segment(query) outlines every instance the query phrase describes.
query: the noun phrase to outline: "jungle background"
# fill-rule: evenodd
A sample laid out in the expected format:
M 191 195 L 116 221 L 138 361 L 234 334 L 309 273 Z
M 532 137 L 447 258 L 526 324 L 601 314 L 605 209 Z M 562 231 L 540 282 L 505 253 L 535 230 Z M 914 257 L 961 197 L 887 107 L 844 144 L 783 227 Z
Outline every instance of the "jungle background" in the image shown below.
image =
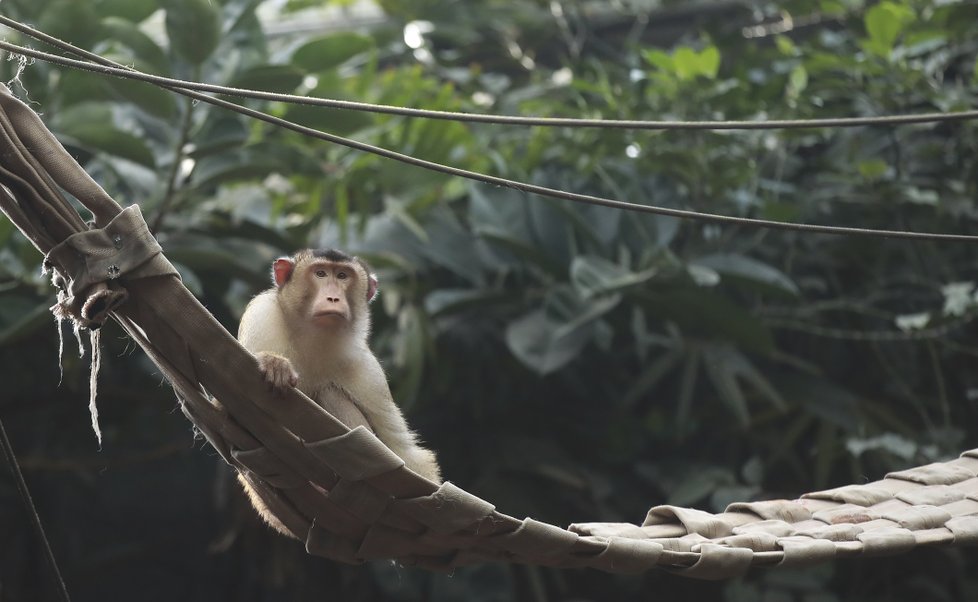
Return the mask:
M 375 265 L 382 281 L 372 340 L 410 422 L 439 454 L 446 477 L 510 514 L 557 523 L 594 520 L 642 522 L 648 507 L 666 502 L 719 512 L 728 502 L 779 497 L 882 477 L 887 471 L 951 457 L 978 444 L 974 245 L 804 234 L 685 221 L 567 203 L 439 175 L 313 140 L 148 86 L 14 58 L 0 63 L 0 77 L 33 106 L 92 175 L 122 204 L 139 203 L 185 283 L 232 332 L 249 297 L 268 286 L 271 259 L 305 246 L 337 246 L 359 253 Z M 546 116 L 678 120 L 807 118 L 964 110 L 978 107 L 978 4 L 951 0 L 670 1 L 666 0 L 380 0 L 364 18 L 357 5 L 310 0 L 263 4 L 255 0 L 3 0 L 1 13 L 151 73 L 251 88 L 434 109 Z M 89 364 L 66 329 L 61 374 L 51 286 L 40 273 L 40 255 L 4 218 L 0 223 L 0 410 L 74 600 L 471 600 L 785 600 L 978 600 L 975 552 L 932 548 L 888 559 L 844 560 L 800 571 L 759 571 L 728 583 L 694 583 L 659 571 L 640 576 L 489 565 L 438 575 L 378 562 L 350 568 L 305 555 L 300 545 L 272 534 L 247 507 L 228 468 L 191 428 L 158 371 L 115 325 L 106 326 L 98 398 L 104 441 L 98 448 L 87 410 Z M 310 126 L 428 159 L 532 183 L 642 203 L 788 221 L 975 234 L 978 229 L 978 126 L 975 122 L 780 131 L 640 131 L 475 125 L 237 100 Z M 0 473 L 0 601 L 55 600 L 53 581 L 7 468 Z

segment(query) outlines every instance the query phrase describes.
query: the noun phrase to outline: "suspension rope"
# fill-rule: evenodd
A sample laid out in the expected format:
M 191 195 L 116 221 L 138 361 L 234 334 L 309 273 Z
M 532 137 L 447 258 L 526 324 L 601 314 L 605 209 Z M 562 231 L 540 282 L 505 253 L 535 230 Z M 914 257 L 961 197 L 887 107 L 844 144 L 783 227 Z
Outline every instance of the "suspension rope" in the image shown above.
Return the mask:
M 101 72 L 160 85 L 237 97 L 346 110 L 474 123 L 532 126 L 648 130 L 749 130 L 772 129 L 834 128 L 880 125 L 895 125 L 961 121 L 978 119 L 978 110 L 924 113 L 903 115 L 883 115 L 868 117 L 845 117 L 781 120 L 712 120 L 694 121 L 557 118 L 517 116 L 421 109 L 363 102 L 277 93 L 195 82 L 147 74 L 134 69 L 128 69 L 125 75 L 108 70 Z M 56 45 L 57 39 L 0 14 L 0 23 L 42 41 Z M 5 43 L 5 49 L 30 56 L 26 49 L 13 50 L 18 46 Z
M 56 582 L 62 602 L 70 602 L 70 598 L 64 581 L 37 511 L 15 455 L 2 420 L 0 420 L 0 446 L 14 477 L 15 483 L 23 503 L 28 512 L 37 536 L 42 545 L 47 560 Z
M 0 22 L 39 40 L 87 59 L 83 61 L 52 54 L 1 41 L 0 49 L 55 64 L 130 79 L 136 72 L 147 82 L 183 95 L 248 116 L 297 133 L 435 172 L 557 199 L 636 212 L 725 224 L 749 226 L 812 233 L 880 237 L 936 241 L 978 241 L 978 235 L 920 232 L 782 222 L 772 220 L 731 216 L 628 202 L 541 186 L 445 165 L 343 137 L 305 126 L 247 107 L 181 87 L 179 81 L 138 72 L 130 68 L 8 19 L 0 17 Z

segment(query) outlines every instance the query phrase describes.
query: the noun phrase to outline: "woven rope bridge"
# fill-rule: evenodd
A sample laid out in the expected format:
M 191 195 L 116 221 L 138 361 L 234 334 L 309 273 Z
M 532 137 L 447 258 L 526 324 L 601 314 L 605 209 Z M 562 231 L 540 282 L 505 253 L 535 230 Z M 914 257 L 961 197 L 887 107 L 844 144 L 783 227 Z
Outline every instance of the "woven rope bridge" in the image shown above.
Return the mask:
M 491 560 L 557 567 L 590 567 L 618 573 L 636 573 L 659 567 L 695 578 L 718 579 L 740 575 L 753 566 L 800 566 L 840 557 L 896 554 L 920 546 L 978 544 L 978 449 L 957 459 L 891 474 L 879 481 L 808 494 L 799 499 L 733 504 L 720 515 L 670 506 L 653 507 L 642 526 L 622 523 L 579 523 L 564 529 L 531 519 L 519 520 L 496 511 L 493 505 L 449 483 L 435 484 L 414 473 L 365 427 L 350 429 L 296 389 L 270 399 L 253 359 L 185 288 L 142 219 L 137 205 L 123 209 L 79 166 L 30 109 L 0 85 L 0 208 L 43 254 L 60 290 L 57 312 L 93 329 L 109 318 L 116 320 L 159 366 L 177 393 L 183 411 L 227 462 L 247 478 L 272 511 L 304 543 L 309 553 L 348 563 L 384 558 L 440 571 Z M 87 225 L 61 192 L 68 192 L 92 213 L 95 221 Z

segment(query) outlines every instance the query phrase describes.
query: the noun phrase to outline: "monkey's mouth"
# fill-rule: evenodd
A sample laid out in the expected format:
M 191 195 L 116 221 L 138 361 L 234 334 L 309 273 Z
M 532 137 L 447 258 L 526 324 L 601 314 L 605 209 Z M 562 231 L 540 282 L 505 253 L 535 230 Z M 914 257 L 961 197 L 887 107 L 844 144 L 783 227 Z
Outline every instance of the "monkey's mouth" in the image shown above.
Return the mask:
M 338 318 L 343 319 L 347 319 L 346 313 L 341 310 L 338 309 L 334 310 L 326 310 L 318 311 L 313 314 L 313 319 L 317 321 L 332 321 Z

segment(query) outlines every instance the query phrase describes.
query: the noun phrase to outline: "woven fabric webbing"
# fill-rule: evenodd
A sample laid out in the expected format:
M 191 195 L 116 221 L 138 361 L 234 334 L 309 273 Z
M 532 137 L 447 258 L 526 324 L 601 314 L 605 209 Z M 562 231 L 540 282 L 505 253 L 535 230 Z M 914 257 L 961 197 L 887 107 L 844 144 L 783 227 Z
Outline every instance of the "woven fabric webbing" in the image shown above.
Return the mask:
M 127 301 L 110 313 L 162 369 L 180 398 L 183 411 L 227 462 L 241 472 L 283 524 L 304 541 L 308 553 L 350 563 L 383 558 L 440 570 L 489 560 L 559 567 L 589 567 L 620 573 L 636 573 L 659 567 L 697 578 L 716 579 L 740 575 L 753 566 L 799 566 L 840 557 L 894 554 L 920 546 L 978 544 L 978 449 L 957 459 L 891 474 L 879 481 L 808 494 L 799 499 L 734 504 L 719 514 L 669 506 L 653 507 L 642 525 L 619 523 L 579 523 L 564 529 L 531 519 L 519 520 L 496 511 L 493 505 L 449 483 L 434 484 L 411 472 L 368 429 L 350 429 L 297 390 L 270 399 L 252 356 L 204 309 L 163 262 L 150 269 L 140 259 L 134 264 L 50 253 L 75 233 L 91 231 L 103 254 L 125 248 L 125 257 L 158 257 L 154 242 L 137 223 L 129 234 L 114 231 L 121 208 L 81 169 L 30 109 L 0 85 L 0 208 L 65 278 L 82 289 L 99 273 L 128 291 Z M 89 228 L 61 194 L 63 188 L 95 214 L 94 224 Z

